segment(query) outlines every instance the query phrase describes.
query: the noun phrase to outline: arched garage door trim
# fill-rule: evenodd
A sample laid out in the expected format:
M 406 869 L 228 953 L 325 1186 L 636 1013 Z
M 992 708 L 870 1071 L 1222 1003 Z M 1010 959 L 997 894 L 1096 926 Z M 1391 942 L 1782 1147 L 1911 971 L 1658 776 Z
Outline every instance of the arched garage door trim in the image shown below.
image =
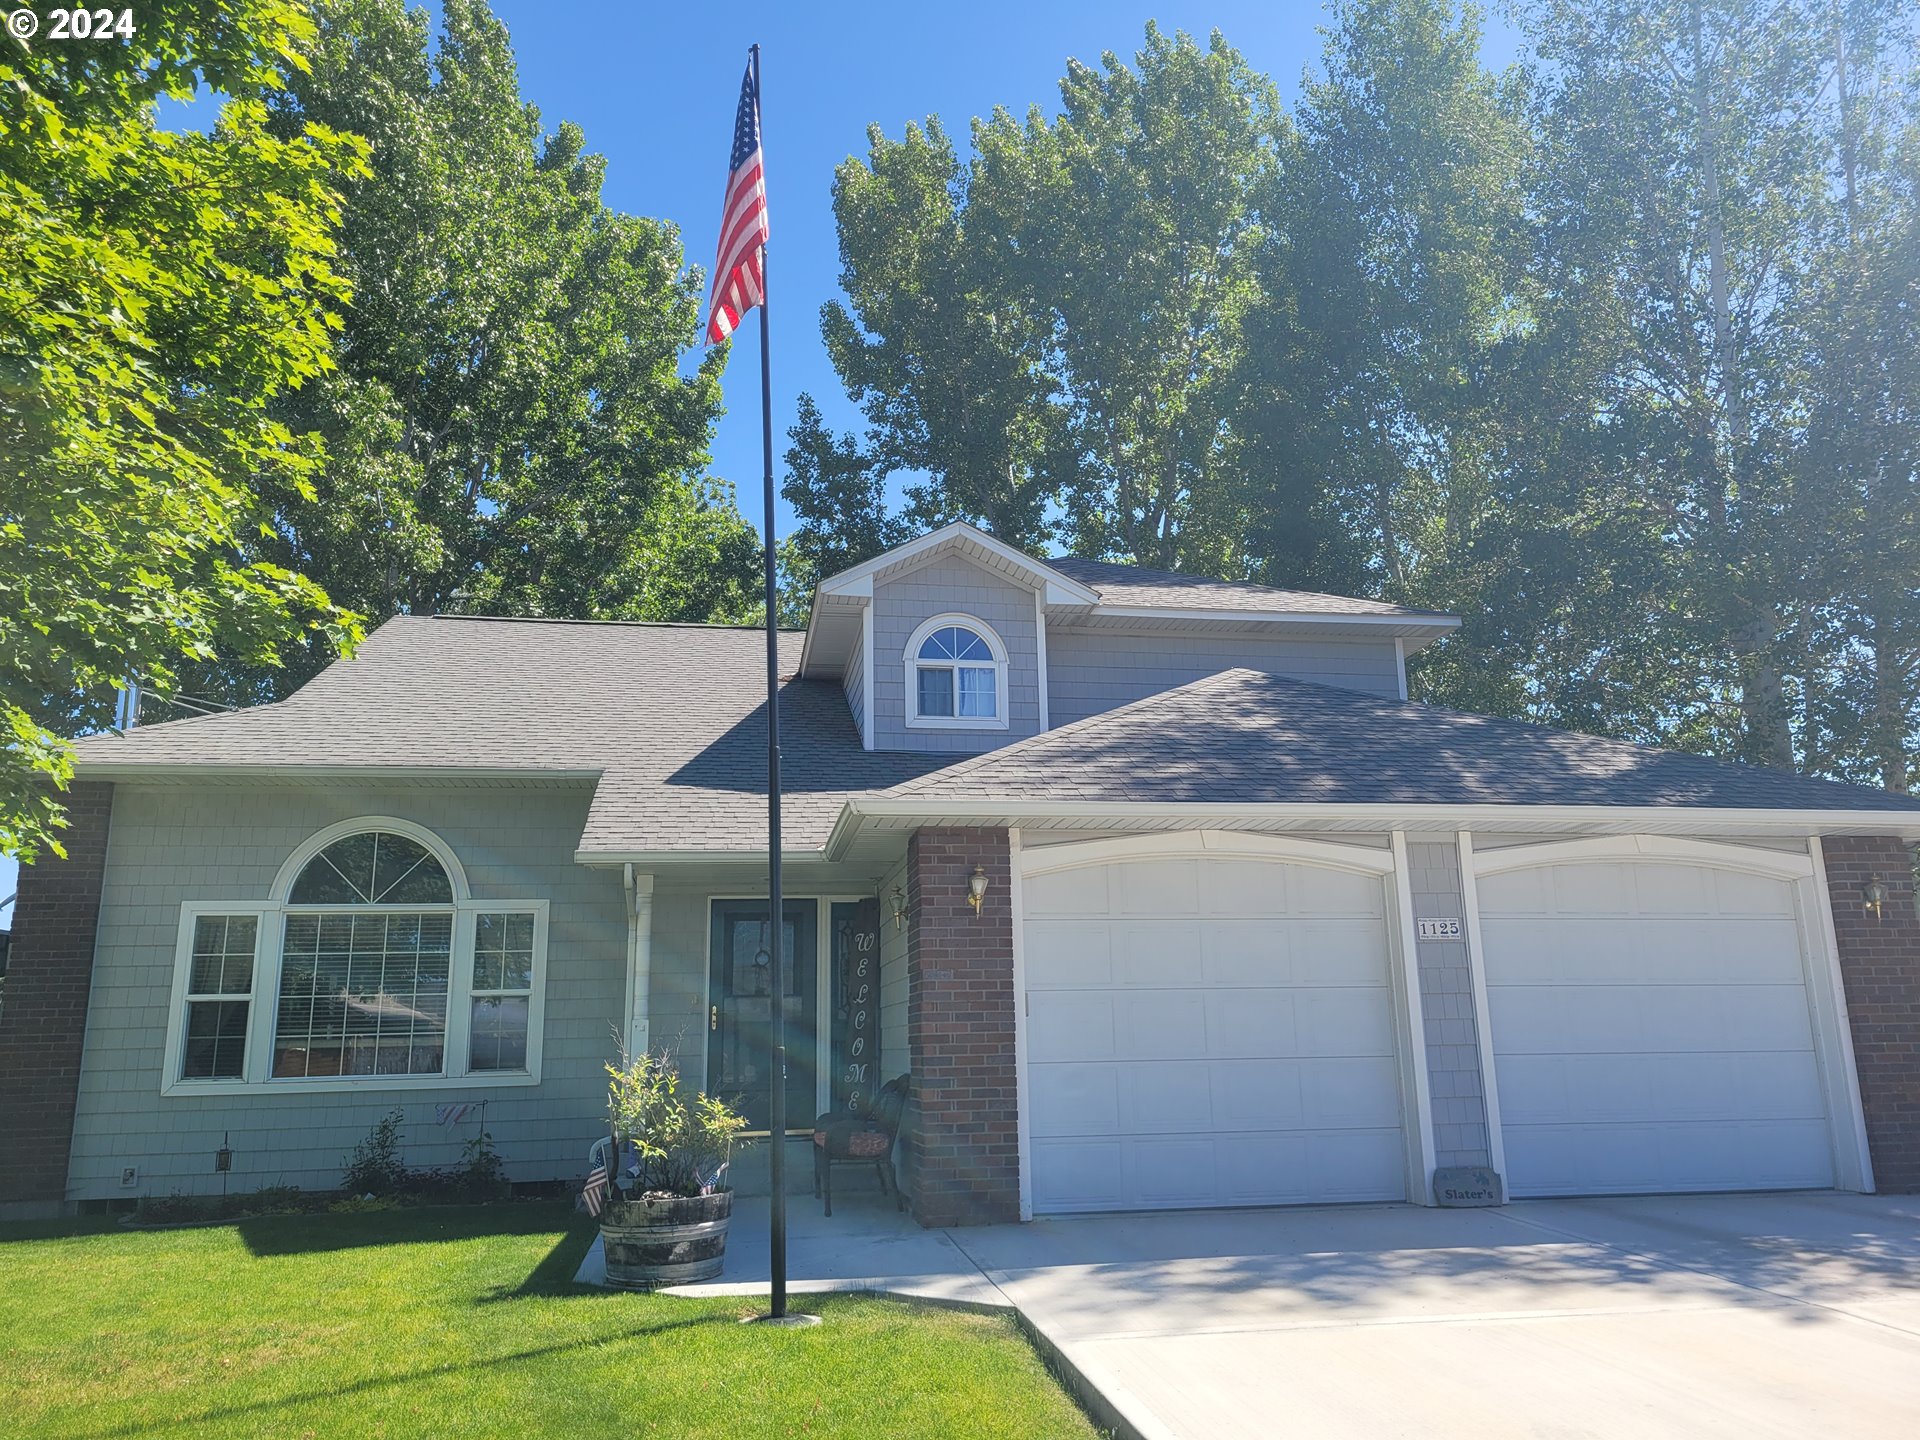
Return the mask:
M 1483 876 L 1525 867 L 1587 862 L 1631 862 L 1661 860 L 1747 872 L 1790 881 L 1812 878 L 1815 869 L 1808 855 L 1745 846 L 1654 835 L 1600 837 L 1522 845 L 1474 853 L 1475 874 Z
M 1832 922 L 1832 902 L 1826 886 L 1819 838 L 1810 839 L 1805 853 L 1653 835 L 1611 836 L 1527 844 L 1476 852 L 1471 834 L 1460 834 L 1481 1055 L 1496 1167 L 1505 1168 L 1505 1156 L 1499 1109 L 1500 1082 L 1486 995 L 1486 954 L 1477 882 L 1487 877 L 1531 867 L 1590 863 L 1675 864 L 1746 873 L 1786 882 L 1791 890 L 1821 1085 L 1826 1104 L 1836 1188 L 1872 1192 L 1873 1179 Z
M 1386 930 L 1390 992 L 1400 1084 L 1402 1132 L 1406 1148 L 1406 1196 L 1416 1203 L 1432 1204 L 1433 1131 L 1426 1070 L 1425 1031 L 1413 951 L 1404 846 L 1396 834 L 1392 847 L 1348 844 L 1239 831 L 1199 830 L 1152 833 L 1041 845 L 1025 844 L 1019 831 L 1012 833 L 1015 988 L 1017 996 L 1015 1042 L 1019 1097 L 1020 1202 L 1022 1219 L 1033 1216 L 1028 1030 L 1025 880 L 1070 870 L 1137 861 L 1187 858 L 1253 861 L 1334 869 L 1378 881 Z
M 1021 872 L 1028 876 L 1074 868 L 1138 859 L 1204 855 L 1320 865 L 1383 876 L 1394 870 L 1394 859 L 1391 850 L 1289 837 L 1223 830 L 1203 830 L 1167 833 L 1150 833 L 1105 839 L 1022 847 Z

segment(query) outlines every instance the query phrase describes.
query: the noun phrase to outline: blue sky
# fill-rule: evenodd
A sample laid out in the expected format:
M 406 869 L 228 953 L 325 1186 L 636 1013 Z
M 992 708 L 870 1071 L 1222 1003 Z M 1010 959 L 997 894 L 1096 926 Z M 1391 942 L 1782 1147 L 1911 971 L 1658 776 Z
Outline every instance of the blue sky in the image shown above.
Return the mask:
M 518 55 L 522 88 L 550 128 L 564 119 L 583 125 L 589 146 L 609 160 L 605 199 L 617 209 L 669 219 L 680 226 L 689 260 L 711 266 L 734 109 L 748 43 L 763 46 L 764 126 L 772 233 L 769 258 L 777 467 L 799 392 L 811 391 L 837 429 L 859 424 L 819 344 L 818 309 L 838 292 L 839 263 L 830 206 L 832 171 L 849 155 L 864 155 L 869 123 L 897 136 L 907 123 L 937 113 L 963 143 L 969 119 L 995 108 L 1058 110 L 1057 84 L 1070 56 L 1094 65 L 1106 49 L 1131 59 L 1149 19 L 1203 37 L 1216 27 L 1293 100 L 1303 71 L 1319 61 L 1324 7 L 1298 0 L 1163 4 L 1143 9 L 1086 0 L 918 5 L 734 5 L 719 24 L 708 7 L 653 6 L 623 34 L 624 8 L 535 0 L 495 0 Z M 757 330 L 751 322 L 730 363 L 725 388 L 729 408 L 714 442 L 714 472 L 739 486 L 742 511 L 758 526 L 761 510 Z M 1498 67 L 1516 56 L 1511 32 L 1489 20 L 1486 59 Z
M 668 219 L 680 226 L 688 257 L 703 267 L 711 265 L 734 109 L 748 43 L 763 46 L 765 139 L 769 184 L 776 465 L 799 392 L 811 391 L 836 429 L 856 429 L 860 418 L 839 386 L 819 341 L 818 309 L 837 293 L 838 258 L 830 205 L 832 171 L 848 155 L 864 155 L 869 123 L 897 136 L 907 123 L 937 113 L 960 139 L 970 118 L 1001 104 L 1021 114 L 1030 104 L 1057 111 L 1057 83 L 1070 56 L 1094 65 L 1106 49 L 1131 58 L 1149 20 L 1202 37 L 1216 27 L 1293 100 L 1304 70 L 1318 64 L 1326 10 L 1306 0 L 1174 2 L 1138 10 L 1093 0 L 917 5 L 735 4 L 721 25 L 706 6 L 632 7 L 544 0 L 495 0 L 514 41 L 524 97 L 538 106 L 549 129 L 566 119 L 582 124 L 590 147 L 608 158 L 605 200 L 616 209 Z M 750 324 L 724 379 L 728 407 L 714 442 L 714 473 L 738 484 L 742 511 L 758 527 L 761 511 L 757 328 Z M 1485 49 L 1488 64 L 1504 66 L 1517 55 L 1512 32 L 1490 18 Z M 15 888 L 14 863 L 0 858 L 0 899 Z M 792 519 L 783 506 L 775 524 L 783 531 Z

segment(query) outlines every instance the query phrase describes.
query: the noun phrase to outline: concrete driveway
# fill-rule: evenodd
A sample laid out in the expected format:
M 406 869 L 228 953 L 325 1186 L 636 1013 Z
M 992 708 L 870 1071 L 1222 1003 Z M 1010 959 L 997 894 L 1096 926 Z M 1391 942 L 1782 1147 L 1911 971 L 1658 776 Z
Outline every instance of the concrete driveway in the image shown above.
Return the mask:
M 946 1232 L 1108 1405 L 1120 1428 L 1145 1437 L 1368 1437 L 1552 1437 L 1912 1437 L 1920 1428 L 1920 1204 L 1910 1198 L 1801 1194 L 1520 1202 L 1499 1210 L 1445 1211 L 1389 1206 L 1081 1218 Z

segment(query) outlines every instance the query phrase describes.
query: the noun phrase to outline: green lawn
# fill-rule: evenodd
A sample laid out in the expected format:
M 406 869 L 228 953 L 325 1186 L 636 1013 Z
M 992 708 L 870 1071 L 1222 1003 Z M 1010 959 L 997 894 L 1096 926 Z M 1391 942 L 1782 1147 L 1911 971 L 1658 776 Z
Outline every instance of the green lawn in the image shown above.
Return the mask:
M 210 1228 L 136 1232 L 102 1222 L 0 1226 L 0 1435 L 28 1437 L 561 1437 L 608 1440 L 636 1437 L 1090 1437 L 1094 1432 L 1010 1319 L 868 1297 L 801 1297 L 795 1306 L 824 1314 L 826 1324 L 801 1331 L 739 1325 L 752 1300 L 698 1301 L 593 1290 L 570 1283 L 592 1231 L 555 1205 L 253 1219 Z

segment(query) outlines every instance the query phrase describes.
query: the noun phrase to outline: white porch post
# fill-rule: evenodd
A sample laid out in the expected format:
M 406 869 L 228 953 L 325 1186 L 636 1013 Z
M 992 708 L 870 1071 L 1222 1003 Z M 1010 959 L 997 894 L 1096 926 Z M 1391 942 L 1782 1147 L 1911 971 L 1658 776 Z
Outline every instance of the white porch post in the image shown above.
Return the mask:
M 645 1053 L 649 1045 L 649 1008 L 653 900 L 655 876 L 648 874 L 636 874 L 628 864 L 625 877 L 629 903 L 626 1012 L 623 1039 L 629 1057 Z

